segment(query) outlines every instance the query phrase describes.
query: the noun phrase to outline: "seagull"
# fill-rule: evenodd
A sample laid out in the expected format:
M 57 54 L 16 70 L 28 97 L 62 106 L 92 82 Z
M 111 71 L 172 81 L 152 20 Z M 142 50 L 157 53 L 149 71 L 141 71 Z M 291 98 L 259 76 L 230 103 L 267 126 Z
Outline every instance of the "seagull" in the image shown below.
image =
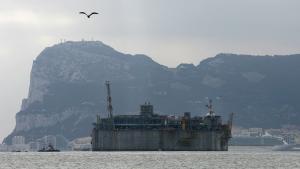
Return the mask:
M 87 16 L 87 18 L 89 18 L 94 14 L 100 14 L 96 12 L 89 13 L 91 14 L 87 14 L 84 12 L 79 12 L 79 14 L 83 14 Z

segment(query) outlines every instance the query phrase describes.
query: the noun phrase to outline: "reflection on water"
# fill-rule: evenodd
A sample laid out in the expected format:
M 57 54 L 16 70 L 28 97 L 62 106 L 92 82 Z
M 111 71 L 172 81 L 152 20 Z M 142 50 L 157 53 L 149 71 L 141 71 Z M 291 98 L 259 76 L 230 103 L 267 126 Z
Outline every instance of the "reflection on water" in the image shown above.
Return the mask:
M 270 168 L 293 169 L 300 168 L 300 152 L 272 152 L 270 147 L 230 147 L 229 152 L 71 152 L 49 153 L 30 153 L 0 153 L 0 168 L 3 169 L 60 169 L 123 169 L 165 169 L 163 168 L 178 169 L 187 168 L 192 169 L 211 168 L 220 169 L 224 168 L 233 169 L 249 168 L 262 169 Z

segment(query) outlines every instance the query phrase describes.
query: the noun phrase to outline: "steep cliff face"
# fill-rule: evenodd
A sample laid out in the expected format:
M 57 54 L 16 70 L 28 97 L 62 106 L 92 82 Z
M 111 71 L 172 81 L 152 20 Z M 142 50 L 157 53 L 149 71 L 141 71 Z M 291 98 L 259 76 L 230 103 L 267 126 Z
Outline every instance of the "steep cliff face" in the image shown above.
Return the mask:
M 215 102 L 216 113 L 226 116 L 231 112 L 236 112 L 234 124 L 247 127 L 253 126 L 260 127 L 279 127 L 285 124 L 298 124 L 300 117 L 300 108 L 298 103 L 300 96 L 300 55 L 280 56 L 256 56 L 221 54 L 203 61 L 197 66 L 190 64 L 181 64 L 175 68 L 168 68 L 155 62 L 145 55 L 130 55 L 121 53 L 106 45 L 101 42 L 66 42 L 45 49 L 36 59 L 33 63 L 30 81 L 30 87 L 28 97 L 24 100 L 20 111 L 16 116 L 16 128 L 4 141 L 9 144 L 13 135 L 24 135 L 28 141 L 50 134 L 59 134 L 71 139 L 90 135 L 91 129 L 97 113 L 103 117 L 106 116 L 106 93 L 104 83 L 107 79 L 112 82 L 112 93 L 114 110 L 114 114 L 128 114 L 137 112 L 139 105 L 145 101 L 150 101 L 154 104 L 156 113 L 169 114 L 180 114 L 189 110 L 194 115 L 206 115 L 206 108 L 207 98 L 212 98 Z
M 168 79 L 170 74 L 165 66 L 157 64 L 148 57 L 144 55 L 127 55 L 116 51 L 112 48 L 100 42 L 66 42 L 66 43 L 55 45 L 44 50 L 33 63 L 31 74 L 28 98 L 23 100 L 21 110 L 16 116 L 16 126 L 12 134 L 5 140 L 10 140 L 11 136 L 18 134 L 27 135 L 29 140 L 33 140 L 46 134 L 62 134 L 68 138 L 72 139 L 80 136 L 85 136 L 90 134 L 90 128 L 96 114 L 106 115 L 105 106 L 106 108 L 104 83 L 107 79 L 113 82 L 115 101 L 120 102 L 121 112 L 126 113 L 137 110 L 138 104 L 144 101 L 147 93 L 146 87 L 151 85 L 153 81 L 160 81 L 160 79 Z M 135 99 L 131 99 L 131 93 L 138 95 Z

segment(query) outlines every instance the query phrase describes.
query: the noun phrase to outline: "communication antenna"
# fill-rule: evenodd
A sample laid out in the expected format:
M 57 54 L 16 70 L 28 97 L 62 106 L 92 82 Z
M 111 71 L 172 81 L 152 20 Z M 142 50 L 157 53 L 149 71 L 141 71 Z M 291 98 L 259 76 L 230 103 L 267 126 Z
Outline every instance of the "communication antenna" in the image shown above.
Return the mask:
M 205 106 L 208 108 L 208 114 L 206 115 L 211 116 L 215 116 L 215 114 L 213 110 L 212 100 L 210 98 L 209 103 L 209 104 Z

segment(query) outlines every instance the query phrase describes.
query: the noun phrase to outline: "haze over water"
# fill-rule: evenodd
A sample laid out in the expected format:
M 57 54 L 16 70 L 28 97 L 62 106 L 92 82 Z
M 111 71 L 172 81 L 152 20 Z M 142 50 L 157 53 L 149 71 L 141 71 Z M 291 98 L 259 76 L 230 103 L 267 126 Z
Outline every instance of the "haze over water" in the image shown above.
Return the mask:
M 192 169 L 243 169 L 275 169 L 293 169 L 300 168 L 300 153 L 294 152 L 272 152 L 270 148 L 246 147 L 231 147 L 228 152 L 72 152 L 50 153 L 39 153 L 35 152 L 25 153 L 0 153 L 0 169 L 13 169 L 17 168 L 28 169 L 96 169 L 100 168 L 111 169 L 139 169 L 143 168 L 148 169 L 162 169 L 166 168 L 177 169 L 183 169 L 187 168 Z

